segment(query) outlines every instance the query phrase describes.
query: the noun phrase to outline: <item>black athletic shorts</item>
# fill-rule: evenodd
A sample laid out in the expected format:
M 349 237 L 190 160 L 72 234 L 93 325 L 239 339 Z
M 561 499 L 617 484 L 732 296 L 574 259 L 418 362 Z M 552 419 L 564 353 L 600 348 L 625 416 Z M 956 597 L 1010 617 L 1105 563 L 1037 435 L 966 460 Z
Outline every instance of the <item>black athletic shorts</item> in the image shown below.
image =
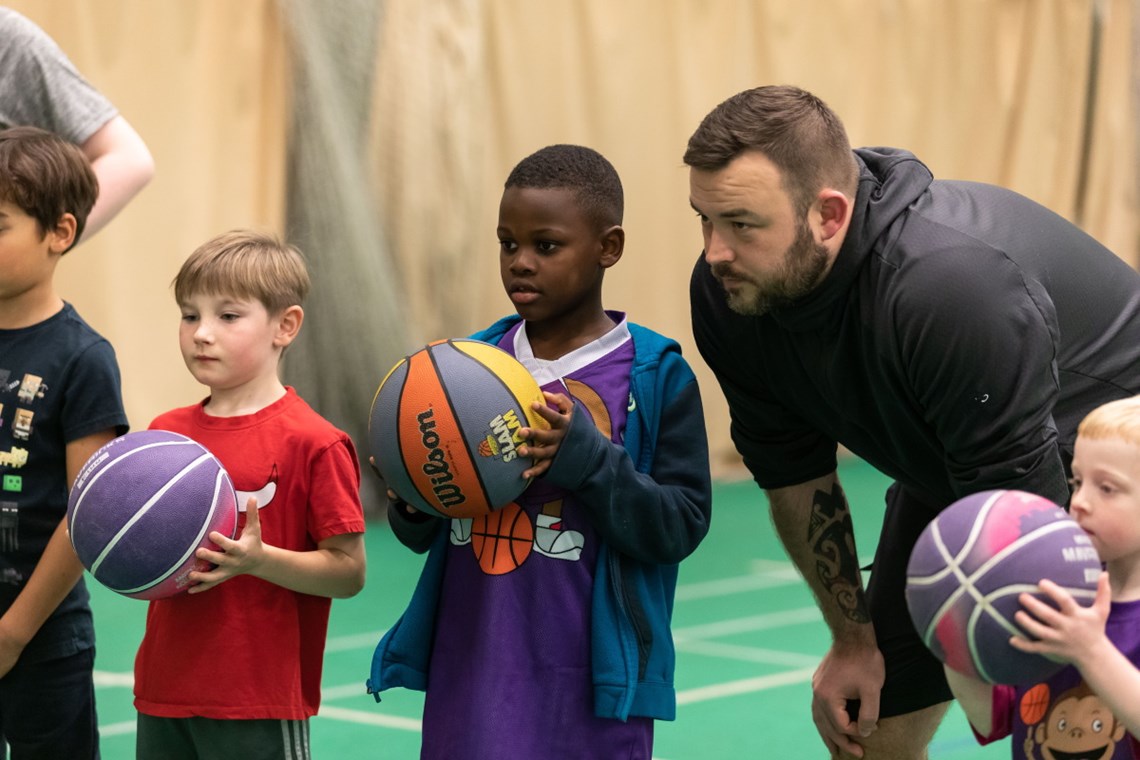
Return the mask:
M 66 758 L 70 760 L 86 760 L 99 757 L 98 724 L 92 675 L 95 651 L 91 648 L 67 656 L 41 661 L 19 659 L 7 675 L 0 679 L 0 757 L 29 758 Z
M 311 760 L 308 719 L 288 720 L 266 719 L 238 719 L 228 720 L 197 717 L 183 718 L 162 718 L 139 713 L 137 719 L 136 760 Z
M 953 696 L 946 681 L 942 665 L 922 642 L 911 621 L 905 602 L 906 571 L 911 550 L 923 530 L 945 506 L 895 482 L 886 492 L 886 511 L 867 589 L 867 598 L 879 648 L 885 657 L 886 677 L 880 698 L 880 717 L 884 718 L 916 711 L 943 702 L 953 700 Z M 1062 445 L 1059 451 L 1066 479 L 1071 477 L 1072 450 Z M 854 721 L 858 713 L 857 701 L 847 707 Z
M 953 699 L 940 662 L 924 644 L 913 626 L 905 601 L 906 572 L 911 550 L 922 531 L 944 507 L 934 505 L 895 482 L 887 491 L 885 516 L 867 588 L 867 599 L 878 645 L 885 659 L 886 677 L 880 697 L 880 719 L 912 712 Z

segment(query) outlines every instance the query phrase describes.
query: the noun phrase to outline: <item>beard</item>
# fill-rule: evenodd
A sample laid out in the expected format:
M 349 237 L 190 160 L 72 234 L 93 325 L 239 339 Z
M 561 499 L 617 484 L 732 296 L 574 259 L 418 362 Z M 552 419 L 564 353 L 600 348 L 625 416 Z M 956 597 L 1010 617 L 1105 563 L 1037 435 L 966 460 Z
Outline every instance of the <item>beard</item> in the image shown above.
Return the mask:
M 736 290 L 726 290 L 727 304 L 732 311 L 745 316 L 761 316 L 787 307 L 813 290 L 828 267 L 829 253 L 826 247 L 816 243 L 806 222 L 800 225 L 795 238 L 785 253 L 783 261 L 775 271 L 761 280 L 756 276 L 735 271 L 728 262 L 719 262 L 712 267 L 713 275 L 719 279 L 724 276 L 731 276 L 739 281 Z

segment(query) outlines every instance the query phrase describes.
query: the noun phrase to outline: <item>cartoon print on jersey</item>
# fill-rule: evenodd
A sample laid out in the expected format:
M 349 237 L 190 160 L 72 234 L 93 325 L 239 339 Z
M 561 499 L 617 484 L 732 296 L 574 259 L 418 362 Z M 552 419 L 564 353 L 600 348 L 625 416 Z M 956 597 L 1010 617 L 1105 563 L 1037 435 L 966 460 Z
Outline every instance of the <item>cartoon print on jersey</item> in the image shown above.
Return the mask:
M 516 448 L 522 442 L 517 433 L 523 426 L 514 410 L 508 410 L 502 414 L 495 417 L 490 424 L 490 431 L 480 443 L 478 447 L 478 453 L 485 458 L 494 457 L 500 459 L 503 463 L 512 461 L 517 457 Z
M 470 530 L 467 539 L 470 544 L 480 570 L 486 575 L 503 575 L 513 572 L 527 560 L 534 546 L 534 529 L 528 513 L 518 503 L 512 502 L 480 518 L 467 520 Z
M 18 387 L 17 398 L 19 404 L 30 405 L 37 400 L 43 398 L 48 388 L 42 377 L 28 373 L 23 375 L 22 380 L 9 380 L 12 370 L 0 369 L 0 392 L 10 392 Z M 32 410 L 16 406 L 11 423 L 12 436 L 18 440 L 29 440 L 33 431 L 32 426 L 34 415 Z M 3 419 L 4 405 L 0 403 L 0 424 L 4 424 Z
M 250 497 L 256 498 L 258 510 L 265 508 L 272 500 L 276 494 L 278 479 L 279 479 L 277 465 L 273 464 L 268 481 L 258 489 L 250 491 L 239 490 L 235 489 L 239 512 L 247 512 L 246 505 Z
M 18 569 L 10 565 L 5 555 L 19 550 L 18 535 L 18 504 L 12 501 L 0 500 L 0 584 L 16 586 L 20 586 L 24 581 L 24 577 Z
M 15 552 L 18 548 L 18 506 L 15 502 L 5 501 L 0 501 L 0 552 Z
M 48 389 L 47 385 L 43 381 L 42 377 L 30 374 L 25 374 L 19 388 L 17 396 L 20 402 L 27 404 L 31 404 L 37 399 L 42 399 Z
M 451 544 L 458 546 L 469 544 L 471 540 L 472 522 L 472 518 L 454 518 L 450 520 L 450 540 Z
M 562 499 L 543 504 L 541 513 L 536 515 L 534 533 L 534 549 L 546 557 L 571 561 L 578 561 L 584 546 L 584 537 L 581 532 L 565 529 L 561 517 Z
M 14 438 L 21 440 L 28 440 L 32 432 L 32 421 L 35 414 L 29 410 L 18 407 L 15 411 L 12 427 L 12 434 Z
M 566 528 L 562 518 L 563 499 L 555 499 L 542 505 L 532 524 L 527 512 L 514 504 L 486 515 L 467 519 L 451 519 L 449 542 L 456 546 L 471 544 L 473 535 L 480 539 L 472 545 L 483 573 L 497 575 L 511 572 L 521 566 L 531 554 L 530 548 L 536 553 L 549 558 L 567 561 L 579 561 L 585 542 L 584 533 Z M 586 409 L 598 430 L 609 439 L 613 439 L 612 420 L 604 402 L 598 393 L 586 384 L 572 379 L 563 379 L 567 394 Z M 510 552 L 508 563 L 488 562 L 485 552 L 488 540 Z M 520 552 L 518 544 L 531 535 L 532 546 Z
M 13 446 L 8 452 L 0 451 L 0 466 L 6 466 L 14 468 L 19 468 L 25 466 L 28 460 L 28 451 L 23 448 Z
M 1126 728 L 1083 680 L 1079 685 L 1063 692 L 1051 703 L 1048 685 L 1038 684 L 1023 695 L 1020 706 L 1021 717 L 1027 728 L 1023 756 L 1029 760 L 1109 760 L 1113 758 L 1118 745 L 1127 746 Z
M 16 391 L 16 404 L 29 405 L 44 397 L 47 387 L 40 376 L 25 374 L 21 380 L 12 378 L 12 370 L 0 368 L 0 393 L 10 393 Z M 0 556 L 19 550 L 19 502 L 0 499 Z M 10 425 L 11 435 L 16 442 L 29 440 L 33 431 L 34 412 L 22 406 L 15 406 L 11 402 L 0 405 L 0 425 Z M 0 451 L 0 468 L 19 469 L 28 463 L 29 450 L 13 444 L 7 451 Z M 25 581 L 22 572 L 0 559 L 0 584 L 20 586 Z M 5 495 L 19 494 L 22 490 L 22 476 L 5 471 L 2 481 L 2 488 Z M 5 420 L 6 406 L 11 415 L 10 422 Z
M 38 400 L 43 399 L 49 388 L 41 376 L 29 373 L 23 374 L 21 378 L 13 378 L 13 370 L 0 368 L 0 393 L 7 394 L 15 392 L 15 400 L 5 404 L 0 404 L 0 426 L 7 426 L 15 442 L 5 451 L 0 449 L 0 469 L 17 469 L 28 465 L 29 451 L 15 443 L 30 440 L 34 430 L 35 413 L 32 408 Z M 19 550 L 19 517 L 20 503 L 0 498 L 0 556 Z M 23 489 L 22 475 L 4 471 L 0 487 L 4 495 L 10 497 L 21 493 Z M 4 561 L 0 561 L 0 584 L 21 585 L 25 580 L 21 572 Z M 10 415 L 10 420 L 5 417 L 6 413 Z

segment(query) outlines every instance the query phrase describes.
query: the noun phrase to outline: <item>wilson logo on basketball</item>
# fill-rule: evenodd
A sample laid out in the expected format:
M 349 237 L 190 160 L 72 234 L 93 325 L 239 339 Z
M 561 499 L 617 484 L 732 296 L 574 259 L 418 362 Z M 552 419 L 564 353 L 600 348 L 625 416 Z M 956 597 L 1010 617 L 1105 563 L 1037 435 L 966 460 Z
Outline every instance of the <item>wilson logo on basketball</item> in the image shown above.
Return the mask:
M 467 500 L 460 486 L 452 482 L 453 478 L 444 450 L 440 446 L 440 436 L 435 430 L 434 411 L 430 408 L 417 415 L 422 444 L 427 451 L 427 460 L 421 468 L 431 481 L 433 492 L 441 507 L 453 507 Z
M 517 457 L 516 445 L 521 442 L 517 435 L 519 430 L 522 426 L 514 410 L 510 410 L 495 417 L 490 423 L 491 434 L 480 444 L 479 449 L 480 454 L 485 457 L 495 456 L 500 457 L 503 462 L 510 462 Z

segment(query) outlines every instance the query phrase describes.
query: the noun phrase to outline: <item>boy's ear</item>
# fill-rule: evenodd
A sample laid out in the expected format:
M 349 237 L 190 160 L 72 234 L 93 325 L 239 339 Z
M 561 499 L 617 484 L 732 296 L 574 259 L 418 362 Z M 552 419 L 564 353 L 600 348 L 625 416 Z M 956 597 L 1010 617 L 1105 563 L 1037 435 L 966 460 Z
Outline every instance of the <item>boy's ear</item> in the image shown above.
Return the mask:
M 291 344 L 298 334 L 304 319 L 304 313 L 302 307 L 298 305 L 292 305 L 284 310 L 278 318 L 278 329 L 274 341 L 274 345 L 283 348 Z
M 53 253 L 62 254 L 69 250 L 76 241 L 76 236 L 78 224 L 74 214 L 64 212 L 56 223 L 54 227 L 46 231 L 46 236 L 49 240 L 49 248 Z
M 623 253 L 625 236 L 624 229 L 619 225 L 613 225 L 602 232 L 600 239 L 602 249 L 599 263 L 604 268 L 610 268 L 619 261 Z

